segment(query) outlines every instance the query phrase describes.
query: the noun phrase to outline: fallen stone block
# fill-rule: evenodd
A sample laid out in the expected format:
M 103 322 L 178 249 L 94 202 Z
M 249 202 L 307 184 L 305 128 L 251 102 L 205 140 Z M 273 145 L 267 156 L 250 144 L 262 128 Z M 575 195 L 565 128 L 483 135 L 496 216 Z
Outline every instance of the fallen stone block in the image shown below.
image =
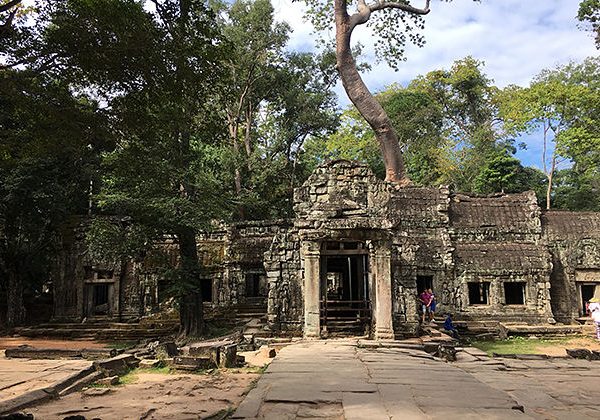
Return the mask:
M 14 414 L 9 414 L 5 416 L 0 416 L 0 420 L 34 420 L 34 418 L 33 414 L 27 413 L 12 413 Z
M 165 342 L 158 344 L 155 349 L 155 354 L 157 359 L 161 360 L 177 356 L 179 353 L 176 344 L 173 342 Z
M 81 349 L 81 355 L 84 359 L 89 360 L 93 360 L 106 359 L 114 357 L 118 355 L 118 349 Z
M 452 362 L 456 361 L 456 350 L 454 346 L 446 344 L 440 344 L 436 353 L 436 355 L 442 359 L 447 361 Z
M 104 373 L 108 376 L 119 375 L 125 373 L 132 368 L 137 367 L 139 360 L 134 355 L 128 354 L 122 354 L 109 359 L 93 361 L 96 370 L 100 371 Z
M 96 382 L 104 377 L 104 373 L 99 371 L 95 371 L 81 378 L 69 386 L 60 391 L 59 394 L 61 396 L 67 395 L 71 393 L 80 391 L 84 388 L 91 384 Z
M 220 349 L 219 362 L 220 367 L 228 368 L 232 368 L 237 366 L 237 344 L 231 344 L 226 346 L 225 346 Z
M 150 369 L 158 367 L 163 363 L 163 361 L 156 359 L 142 359 L 139 364 L 138 367 L 141 369 Z
M 58 397 L 56 390 L 52 387 L 41 389 L 39 389 L 27 392 L 12 399 L 3 401 L 0 405 L 0 415 L 6 414 L 15 411 L 22 409 L 26 407 L 53 399 Z
M 7 348 L 5 351 L 5 357 L 10 358 L 44 359 L 63 359 L 82 358 L 81 350 L 52 349 L 42 348 L 37 348 L 26 345 Z
M 172 359 L 168 366 L 180 370 L 186 370 L 190 371 L 210 369 L 216 367 L 216 365 L 212 359 L 207 357 L 199 357 L 177 356 Z
M 113 376 L 109 377 L 103 378 L 96 382 L 98 385 L 111 386 L 117 385 L 119 382 L 119 376 Z
M 189 355 L 196 357 L 210 357 L 214 361 L 216 365 L 220 364 L 221 352 L 225 347 L 230 346 L 236 344 L 231 340 L 226 340 L 222 341 L 216 341 L 197 343 L 190 345 L 189 350 Z
M 82 391 L 82 397 L 91 397 L 100 396 L 108 394 L 112 390 L 109 388 L 89 388 Z
M 425 342 L 424 344 L 423 342 L 423 347 L 424 351 L 430 354 L 435 354 L 438 352 L 439 344 L 440 343 L 430 342 Z
M 592 356 L 592 352 L 590 350 L 586 349 L 566 349 L 566 352 L 570 357 L 578 359 L 582 359 L 591 360 Z

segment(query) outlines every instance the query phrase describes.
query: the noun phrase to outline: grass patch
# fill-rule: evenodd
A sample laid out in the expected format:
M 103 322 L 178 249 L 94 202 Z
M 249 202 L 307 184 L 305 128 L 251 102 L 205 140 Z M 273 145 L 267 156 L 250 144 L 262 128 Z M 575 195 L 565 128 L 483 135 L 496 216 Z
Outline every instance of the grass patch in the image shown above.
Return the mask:
M 138 376 L 139 370 L 137 369 L 132 369 L 124 375 L 119 377 L 119 385 L 125 385 L 134 383 L 138 380 Z
M 167 366 L 157 366 L 157 367 L 142 369 L 139 368 L 135 370 L 139 373 L 146 373 L 163 374 L 168 375 L 166 374 L 171 374 L 172 372 L 171 368 Z
M 578 337 L 555 338 L 541 339 L 537 338 L 517 337 L 511 337 L 505 340 L 487 341 L 474 341 L 470 343 L 473 347 L 479 348 L 484 351 L 489 355 L 493 353 L 500 354 L 538 354 L 542 352 L 544 348 L 550 348 L 559 345 L 563 346 L 568 345 L 570 341 L 586 339 L 588 337 Z
M 117 350 L 125 350 L 130 348 L 137 344 L 136 343 L 135 341 L 117 341 L 115 342 L 109 342 L 103 343 L 109 348 Z

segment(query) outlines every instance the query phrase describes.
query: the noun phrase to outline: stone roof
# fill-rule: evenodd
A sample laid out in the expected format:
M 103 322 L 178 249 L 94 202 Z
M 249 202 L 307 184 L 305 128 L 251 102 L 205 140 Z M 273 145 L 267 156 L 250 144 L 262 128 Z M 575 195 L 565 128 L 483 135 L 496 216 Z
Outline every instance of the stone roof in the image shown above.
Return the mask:
M 544 233 L 550 240 L 571 239 L 584 239 L 589 238 L 600 239 L 600 212 L 583 212 L 561 211 L 547 211 L 542 214 L 542 224 Z
M 470 272 L 487 273 L 497 273 L 501 272 L 520 273 L 533 271 L 550 270 L 550 254 L 545 246 L 532 244 L 512 243 L 457 243 L 454 253 L 456 267 Z
M 517 194 L 511 194 L 492 197 L 471 197 L 466 195 L 458 194 L 451 197 L 450 208 L 450 226 L 461 229 L 496 229 L 504 231 L 518 232 L 535 230 L 539 225 L 538 218 L 539 212 L 533 191 Z

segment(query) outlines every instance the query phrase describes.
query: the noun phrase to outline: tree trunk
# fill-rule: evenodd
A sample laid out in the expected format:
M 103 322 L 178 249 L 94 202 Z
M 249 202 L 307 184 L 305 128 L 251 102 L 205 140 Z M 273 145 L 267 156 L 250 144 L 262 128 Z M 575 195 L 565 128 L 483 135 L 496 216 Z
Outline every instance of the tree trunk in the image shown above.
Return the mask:
M 553 183 L 553 179 L 554 173 L 556 169 L 556 155 L 555 153 L 552 159 L 550 170 L 548 174 L 548 182 L 546 194 L 546 209 L 550 211 L 551 205 L 551 195 Z
M 195 233 L 190 229 L 183 229 L 178 236 L 181 261 L 182 276 L 186 276 L 185 283 L 192 285 L 191 289 L 186 291 L 184 295 L 179 297 L 180 309 L 180 335 L 186 336 L 197 337 L 202 335 L 204 329 L 203 310 L 199 272 L 199 264 L 196 244 Z
M 336 51 L 337 67 L 345 90 L 349 98 L 373 130 L 379 143 L 386 170 L 386 181 L 396 182 L 401 185 L 409 184 L 410 180 L 406 176 L 403 158 L 398 139 L 391 122 L 383 108 L 370 92 L 364 83 L 357 69 L 356 63 L 351 50 L 350 40 L 353 28 L 346 10 L 346 0 L 335 0 L 336 44 Z
M 7 271 L 8 277 L 7 302 L 7 325 L 9 328 L 22 325 L 25 320 L 25 311 L 23 301 L 23 285 L 22 280 L 19 275 L 17 267 L 8 267 Z

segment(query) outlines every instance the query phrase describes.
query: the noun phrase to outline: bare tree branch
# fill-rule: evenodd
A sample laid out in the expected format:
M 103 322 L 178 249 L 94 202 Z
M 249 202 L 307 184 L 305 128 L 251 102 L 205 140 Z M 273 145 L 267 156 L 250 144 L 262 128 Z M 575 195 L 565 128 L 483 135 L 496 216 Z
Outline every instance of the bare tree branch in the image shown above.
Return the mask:
M 0 5 L 0 13 L 7 11 L 13 7 L 17 6 L 18 5 L 23 1 L 21 0 L 12 0 L 7 3 L 3 5 Z
M 372 12 L 385 9 L 399 9 L 406 12 L 419 15 L 427 15 L 430 11 L 430 0 L 426 0 L 426 5 L 422 8 L 418 8 L 404 3 L 385 1 L 379 1 L 376 3 L 369 5 L 369 8 Z

